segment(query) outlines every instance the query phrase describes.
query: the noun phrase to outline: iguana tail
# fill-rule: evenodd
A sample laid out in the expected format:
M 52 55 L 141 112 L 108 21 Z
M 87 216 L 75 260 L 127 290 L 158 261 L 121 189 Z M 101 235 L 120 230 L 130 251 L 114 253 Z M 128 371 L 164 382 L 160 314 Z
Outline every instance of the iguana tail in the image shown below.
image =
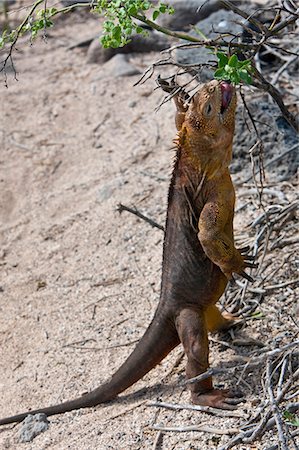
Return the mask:
M 109 381 L 87 394 L 74 400 L 68 401 L 52 406 L 25 412 L 8 418 L 0 419 L 0 425 L 23 421 L 28 414 L 44 413 L 48 416 L 59 414 L 82 408 L 91 407 L 112 400 L 119 394 L 139 380 L 160 362 L 164 359 L 169 352 L 179 344 L 179 339 L 175 327 L 171 320 L 160 315 L 158 310 L 151 323 L 143 336 L 131 354 Z

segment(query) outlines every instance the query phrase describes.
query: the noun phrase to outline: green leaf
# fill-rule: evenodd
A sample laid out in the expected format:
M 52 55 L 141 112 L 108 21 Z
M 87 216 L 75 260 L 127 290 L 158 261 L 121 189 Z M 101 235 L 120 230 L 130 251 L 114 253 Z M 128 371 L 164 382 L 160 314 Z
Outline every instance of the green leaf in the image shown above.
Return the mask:
M 226 72 L 223 68 L 220 68 L 216 70 L 214 74 L 214 78 L 217 79 L 224 79 Z
M 222 52 L 217 52 L 216 55 L 218 59 L 218 67 L 221 68 L 223 67 L 228 63 L 228 59 L 227 55 Z
M 103 27 L 106 32 L 110 32 L 112 31 L 114 27 L 114 23 L 111 21 L 105 21 L 103 25 Z
M 120 26 L 115 26 L 113 30 L 112 31 L 112 35 L 114 39 L 119 40 L 120 40 L 121 34 L 122 31 Z
M 136 7 L 136 5 L 131 5 L 128 9 L 127 11 L 129 15 L 136 15 L 138 11 Z
M 117 39 L 111 39 L 110 42 L 110 47 L 115 48 L 121 47 L 120 46 L 121 42 L 119 38 L 119 40 Z
M 249 60 L 246 60 L 242 61 L 238 61 L 238 68 L 241 68 L 246 67 L 251 65 L 251 61 Z
M 160 11 L 159 10 L 155 10 L 153 13 L 153 17 L 152 15 L 153 21 L 155 21 L 157 19 L 160 14 Z
M 125 28 L 124 31 L 125 35 L 130 36 L 132 35 L 133 31 L 132 27 L 127 27 L 129 28 Z
M 295 413 L 291 413 L 288 411 L 284 411 L 283 413 L 283 417 L 287 424 L 294 426 L 299 427 L 299 417 L 294 414 Z
M 252 313 L 251 316 L 253 319 L 260 319 L 264 317 L 264 314 L 260 311 L 259 311 Z
M 238 71 L 239 75 L 241 80 L 248 84 L 252 84 L 252 79 L 250 75 L 245 69 L 242 69 Z
M 231 67 L 235 68 L 237 67 L 238 61 L 237 55 L 233 54 L 229 59 L 227 64 Z
M 231 82 L 233 82 L 235 84 L 239 84 L 240 82 L 240 76 L 238 72 L 234 71 L 234 72 L 230 74 L 230 78 Z

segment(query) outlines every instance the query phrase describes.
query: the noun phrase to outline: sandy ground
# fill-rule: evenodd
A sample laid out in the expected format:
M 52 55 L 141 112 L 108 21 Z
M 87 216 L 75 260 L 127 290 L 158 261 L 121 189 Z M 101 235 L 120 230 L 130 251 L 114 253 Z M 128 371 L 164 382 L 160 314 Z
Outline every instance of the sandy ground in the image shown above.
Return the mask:
M 1 109 L 0 200 L 1 239 L 0 256 L 0 334 L 1 338 L 0 377 L 1 417 L 32 408 L 49 405 L 78 396 L 103 382 L 120 366 L 149 323 L 158 301 L 159 294 L 163 233 L 128 213 L 119 214 L 116 210 L 118 203 L 133 205 L 163 225 L 165 218 L 167 191 L 173 156 L 172 143 L 175 133 L 173 104 L 168 103 L 156 113 L 155 108 L 162 98 L 161 93 L 153 90 L 154 82 L 133 88 L 139 76 L 114 78 L 108 65 L 86 65 L 84 52 L 79 49 L 69 51 L 65 48 L 76 40 L 96 34 L 97 22 L 91 18 L 87 27 L 77 15 L 73 21 L 68 21 L 50 33 L 47 43 L 39 41 L 18 51 L 15 61 L 18 72 L 18 83 L 10 77 L 8 90 L 0 84 L 2 103 Z M 173 426 L 205 423 L 221 429 L 233 428 L 242 418 L 223 419 L 192 411 L 175 412 L 147 406 L 149 400 L 184 403 L 189 401 L 188 391 L 178 386 L 184 375 L 184 362 L 179 359 L 182 351 L 179 347 L 157 367 L 116 401 L 110 404 L 50 418 L 50 429 L 25 445 L 18 441 L 19 425 L 0 428 L 0 449 L 44 450 L 145 449 L 215 449 L 228 440 L 228 436 L 195 432 L 163 433 L 161 443 L 155 443 L 158 432 L 150 428 L 154 424 Z M 294 309 L 294 292 L 278 291 L 276 298 L 283 306 L 278 309 L 269 297 L 262 307 L 265 318 L 245 326 L 246 334 L 267 344 L 277 338 L 280 344 L 295 336 L 294 324 L 290 317 Z M 246 354 L 248 347 L 233 349 L 211 342 L 211 365 L 237 360 L 238 354 Z M 247 402 L 239 409 L 240 417 L 253 410 L 260 393 L 253 376 L 248 381 L 254 389 L 247 391 Z M 239 449 L 265 449 L 276 441 L 270 432 L 257 444 Z M 157 55 L 152 54 L 145 57 L 135 56 L 132 61 L 142 72 Z M 249 217 L 245 207 L 236 216 L 237 233 L 242 233 Z M 290 182 L 281 186 L 287 202 L 294 199 L 294 188 Z M 228 385 L 232 380 L 231 374 L 216 378 L 216 383 Z M 292 256 L 284 276 L 292 278 L 294 273 Z M 281 253 L 276 263 L 281 265 Z

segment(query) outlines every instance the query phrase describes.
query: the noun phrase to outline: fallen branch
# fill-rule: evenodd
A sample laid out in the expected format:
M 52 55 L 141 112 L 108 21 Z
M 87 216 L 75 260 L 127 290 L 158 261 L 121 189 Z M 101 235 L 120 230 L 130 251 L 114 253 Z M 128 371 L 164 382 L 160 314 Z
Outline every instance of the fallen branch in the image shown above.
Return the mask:
M 132 208 L 127 206 L 120 203 L 117 207 L 117 211 L 121 214 L 124 211 L 130 212 L 131 213 L 150 224 L 153 227 L 155 227 L 163 231 L 164 231 L 164 227 L 153 220 L 144 215 L 135 208 L 136 207 Z
M 229 435 L 236 434 L 240 431 L 236 428 L 227 428 L 223 429 L 212 427 L 208 425 L 204 424 L 199 424 L 201 425 L 182 426 L 178 427 L 165 427 L 161 425 L 154 425 L 149 428 L 156 430 L 168 432 L 189 432 L 193 431 L 202 432 L 220 435 Z
M 158 401 L 154 402 L 149 402 L 146 406 L 164 408 L 172 410 L 187 410 L 203 412 L 214 415 L 220 417 L 227 417 L 242 418 L 246 417 L 246 414 L 236 411 L 223 410 L 207 406 L 196 405 L 180 404 L 167 403 Z

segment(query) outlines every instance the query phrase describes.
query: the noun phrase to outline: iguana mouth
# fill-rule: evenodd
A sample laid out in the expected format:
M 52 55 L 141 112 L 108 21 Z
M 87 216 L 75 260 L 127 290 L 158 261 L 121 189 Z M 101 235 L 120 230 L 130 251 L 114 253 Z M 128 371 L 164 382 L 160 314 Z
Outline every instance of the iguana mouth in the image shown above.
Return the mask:
M 228 82 L 226 81 L 222 81 L 220 84 L 222 96 L 221 105 L 221 114 L 225 112 L 228 108 L 230 104 L 231 100 L 233 96 L 234 90 L 233 86 Z

